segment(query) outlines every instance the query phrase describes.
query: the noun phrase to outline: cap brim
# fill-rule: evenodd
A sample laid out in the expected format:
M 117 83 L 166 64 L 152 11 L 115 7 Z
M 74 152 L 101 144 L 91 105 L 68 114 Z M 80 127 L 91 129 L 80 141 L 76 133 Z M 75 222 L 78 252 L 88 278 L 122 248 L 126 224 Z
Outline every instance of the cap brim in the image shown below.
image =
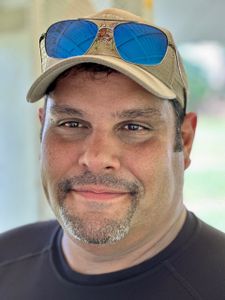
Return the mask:
M 46 91 L 50 84 L 62 73 L 68 69 L 76 65 L 83 63 L 96 63 L 104 65 L 116 70 L 127 76 L 133 80 L 151 93 L 160 98 L 165 99 L 175 99 L 176 97 L 175 93 L 171 90 L 157 78 L 148 72 L 141 68 L 136 65 L 128 63 L 116 57 L 107 56 L 99 55 L 84 55 L 70 58 L 59 62 L 55 64 L 38 77 L 32 85 L 28 92 L 27 97 L 27 102 L 34 102 L 42 98 L 46 93 Z

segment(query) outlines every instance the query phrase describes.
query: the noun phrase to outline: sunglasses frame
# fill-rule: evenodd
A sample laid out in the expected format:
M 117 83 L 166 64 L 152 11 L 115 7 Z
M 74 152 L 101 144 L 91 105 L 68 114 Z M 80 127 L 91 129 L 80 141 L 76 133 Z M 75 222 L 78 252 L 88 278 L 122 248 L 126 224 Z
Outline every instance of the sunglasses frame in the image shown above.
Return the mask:
M 81 55 L 85 55 L 92 47 L 96 41 L 98 37 L 101 30 L 103 29 L 107 29 L 111 31 L 112 32 L 113 42 L 114 47 L 119 57 L 123 60 L 129 63 L 132 63 L 121 56 L 117 48 L 116 41 L 115 43 L 114 31 L 116 27 L 121 25 L 122 24 L 132 24 L 130 23 L 148 26 L 151 28 L 157 29 L 160 32 L 165 36 L 167 43 L 166 51 L 162 59 L 159 63 L 151 65 L 146 64 L 136 63 L 133 62 L 133 64 L 141 65 L 150 66 L 160 65 L 165 57 L 167 53 L 168 49 L 169 46 L 173 46 L 169 43 L 169 40 L 167 35 L 164 31 L 157 27 L 151 25 L 133 21 L 131 20 L 119 20 L 111 19 L 91 18 L 78 18 L 80 19 L 66 20 L 62 20 L 54 23 L 49 26 L 46 32 L 42 34 L 39 40 L 39 48 L 41 51 L 41 46 L 40 46 L 43 40 L 44 40 L 45 53 L 49 57 L 57 59 L 61 59 L 59 58 L 53 57 L 48 55 L 46 49 L 46 37 L 50 28 L 54 25 L 58 24 L 62 22 L 69 21 L 67 22 L 74 21 L 78 21 L 82 20 L 91 22 L 96 25 L 98 29 L 94 38 L 91 44 L 87 50 Z M 111 27 L 106 25 L 107 22 L 111 22 L 116 23 Z M 104 24 L 99 24 L 96 22 L 101 22 L 101 21 L 106 23 Z M 40 53 L 41 55 L 41 60 L 42 58 L 42 53 Z

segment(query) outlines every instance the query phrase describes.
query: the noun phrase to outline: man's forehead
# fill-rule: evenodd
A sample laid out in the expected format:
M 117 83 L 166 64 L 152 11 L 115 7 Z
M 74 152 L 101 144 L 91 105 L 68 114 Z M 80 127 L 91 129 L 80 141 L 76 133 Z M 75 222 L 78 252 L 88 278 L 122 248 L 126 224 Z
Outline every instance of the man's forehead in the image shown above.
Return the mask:
M 143 106 L 138 106 L 130 108 L 125 108 L 119 109 L 121 110 L 116 109 L 110 112 L 110 117 L 114 119 L 123 119 L 150 118 L 161 118 L 163 115 L 163 110 L 158 107 L 155 107 L 150 105 L 146 106 L 147 105 Z M 81 117 L 79 118 L 87 117 L 93 115 L 93 111 L 93 106 L 90 105 L 92 109 L 90 114 L 87 104 L 84 109 L 82 109 L 78 107 L 74 104 L 75 105 L 58 104 L 54 102 L 52 102 L 48 107 L 48 112 L 52 115 L 60 116 L 63 115 L 71 117 Z M 98 115 L 98 110 L 97 113 Z
M 63 95 L 71 90 L 71 89 L 76 90 L 76 94 L 83 94 L 89 91 L 96 91 L 100 92 L 104 90 L 106 94 L 111 94 L 109 93 L 117 94 L 117 96 L 124 94 L 132 93 L 136 92 L 137 94 L 142 95 L 150 99 L 165 100 L 151 93 L 139 84 L 127 76 L 121 73 L 116 71 L 111 73 L 101 72 L 94 73 L 87 71 L 80 71 L 78 72 L 73 72 L 61 78 L 55 80 L 54 88 L 49 94 L 53 95 L 55 99 L 59 95 Z
M 163 107 L 168 105 L 168 100 L 161 99 L 152 94 L 128 77 L 118 72 L 107 74 L 100 74 L 98 78 L 88 76 L 86 71 L 76 73 L 73 73 L 61 79 L 57 85 L 55 90 L 47 96 L 49 111 L 55 114 L 65 114 L 69 115 L 74 114 L 85 115 L 90 111 L 94 112 L 96 107 L 100 104 L 100 108 L 102 111 L 104 106 L 106 112 L 111 114 L 115 118 L 130 118 L 154 116 L 158 116 L 162 115 Z

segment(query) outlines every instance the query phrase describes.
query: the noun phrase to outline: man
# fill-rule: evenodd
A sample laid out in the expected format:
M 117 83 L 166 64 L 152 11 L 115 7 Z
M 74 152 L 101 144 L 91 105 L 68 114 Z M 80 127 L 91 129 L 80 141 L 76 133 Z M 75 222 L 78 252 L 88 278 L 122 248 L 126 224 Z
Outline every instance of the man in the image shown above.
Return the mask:
M 28 101 L 35 102 L 45 95 L 45 106 L 38 111 L 42 126 L 41 135 L 41 169 L 44 191 L 57 220 L 29 225 L 11 231 L 1 236 L 0 290 L 2 299 L 96 299 L 101 300 L 110 299 L 144 299 L 186 300 L 193 299 L 216 300 L 225 299 L 225 235 L 205 224 L 185 208 L 182 195 L 184 171 L 190 164 L 190 156 L 196 125 L 196 113 L 186 113 L 187 87 L 186 78 L 182 63 L 171 35 L 168 31 L 152 25 L 140 18 L 122 10 L 108 9 L 86 19 L 62 21 L 52 25 L 40 41 L 42 55 L 43 73 L 34 83 L 28 93 Z

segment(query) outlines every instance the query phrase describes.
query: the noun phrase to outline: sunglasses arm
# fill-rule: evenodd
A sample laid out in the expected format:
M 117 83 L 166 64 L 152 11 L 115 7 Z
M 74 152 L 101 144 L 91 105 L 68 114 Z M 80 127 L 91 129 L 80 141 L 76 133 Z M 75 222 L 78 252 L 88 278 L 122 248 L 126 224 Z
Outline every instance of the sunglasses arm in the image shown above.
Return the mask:
M 46 33 L 44 33 L 40 36 L 39 41 L 39 49 L 41 61 L 41 66 L 43 66 L 43 59 L 42 46 L 41 47 L 42 42 L 45 38 L 46 37 Z
M 174 50 L 177 63 L 179 71 L 180 76 L 184 87 L 185 86 L 186 86 L 184 78 L 183 78 L 180 64 L 180 60 L 178 56 L 178 52 L 176 47 L 173 44 L 169 43 L 168 46 L 169 46 Z M 183 87 L 184 99 L 184 113 L 186 113 L 187 99 L 187 93 L 185 89 Z

